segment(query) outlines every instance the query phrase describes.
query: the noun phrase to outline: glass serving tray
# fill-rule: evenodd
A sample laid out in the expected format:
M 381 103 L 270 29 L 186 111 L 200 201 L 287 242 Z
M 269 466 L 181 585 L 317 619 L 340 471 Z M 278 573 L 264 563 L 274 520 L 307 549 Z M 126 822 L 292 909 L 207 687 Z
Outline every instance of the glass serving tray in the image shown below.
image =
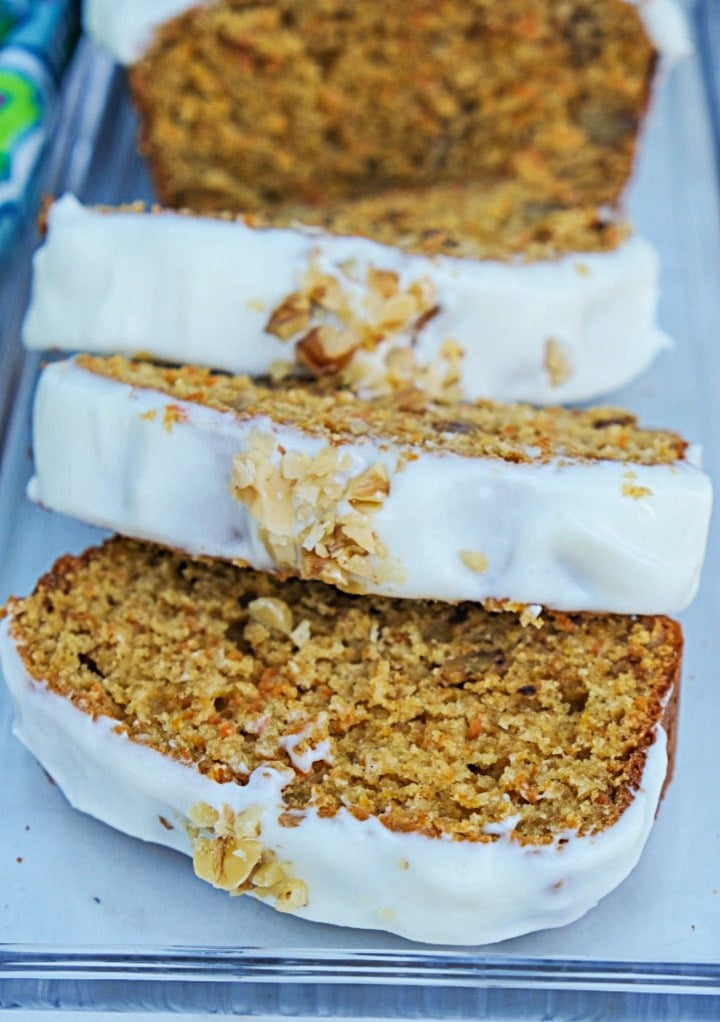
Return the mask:
M 720 602 L 720 550 L 715 519 L 700 596 L 683 618 L 686 649 L 676 772 L 642 860 L 630 878 L 586 917 L 570 926 L 482 948 L 432 948 L 383 934 L 313 924 L 278 914 L 252 899 L 233 899 L 194 879 L 188 858 L 126 837 L 71 809 L 55 785 L 12 735 L 9 697 L 0 684 L 0 1008 L 114 1011 L 240 1013 L 252 1016 L 519 1018 L 720 1018 L 720 797 L 716 783 L 720 726 L 720 635 L 715 614 Z M 659 247 L 663 262 L 661 322 L 677 342 L 638 382 L 611 398 L 635 411 L 645 424 L 672 427 L 704 446 L 706 468 L 716 480 L 720 475 L 720 211 L 715 143 L 720 94 L 713 92 L 712 69 L 720 65 L 719 0 L 709 0 L 691 9 L 699 39 L 698 54 L 673 73 L 654 110 L 630 199 L 638 227 Z M 7 420 L 0 481 L 0 598 L 27 592 L 60 553 L 80 551 L 103 534 L 29 504 L 23 493 L 31 471 L 29 416 L 39 359 L 20 354 L 18 331 L 27 293 L 32 237 L 27 237 L 0 285 L 0 429 Z M 53 194 L 69 188 L 91 203 L 151 198 L 151 188 L 133 145 L 135 128 L 121 73 L 83 41 L 66 83 L 63 109 L 48 162 L 45 184 Z

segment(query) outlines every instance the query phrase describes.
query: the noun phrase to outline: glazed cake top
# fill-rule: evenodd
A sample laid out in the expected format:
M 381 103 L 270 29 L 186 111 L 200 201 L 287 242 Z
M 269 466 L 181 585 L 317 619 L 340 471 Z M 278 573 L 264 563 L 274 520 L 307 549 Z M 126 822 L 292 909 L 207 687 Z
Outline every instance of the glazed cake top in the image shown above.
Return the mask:
M 530 463 L 555 459 L 606 460 L 647 465 L 669 465 L 683 459 L 687 445 L 677 434 L 668 431 L 639 429 L 635 416 L 625 411 L 606 407 L 580 411 L 557 408 L 536 409 L 525 405 L 504 405 L 487 402 L 448 404 L 434 403 L 415 390 L 368 403 L 345 391 L 284 383 L 275 386 L 252 382 L 248 377 L 221 375 L 196 366 L 169 368 L 117 356 L 109 358 L 80 355 L 75 362 L 86 371 L 136 387 L 154 389 L 173 399 L 198 403 L 244 419 L 265 418 L 338 445 L 369 437 L 378 442 L 434 452 Z

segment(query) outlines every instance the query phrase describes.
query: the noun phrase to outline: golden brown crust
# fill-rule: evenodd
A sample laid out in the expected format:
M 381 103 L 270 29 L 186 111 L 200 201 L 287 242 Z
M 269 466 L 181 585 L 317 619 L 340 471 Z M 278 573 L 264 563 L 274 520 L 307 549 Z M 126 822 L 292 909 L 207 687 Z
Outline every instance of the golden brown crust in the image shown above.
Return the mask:
M 243 223 L 252 229 L 314 227 L 339 236 L 361 236 L 417 254 L 504 261 L 515 260 L 529 261 L 552 260 L 567 254 L 614 251 L 630 234 L 631 229 L 626 220 L 600 213 L 595 206 L 566 207 L 550 196 L 544 198 L 536 191 L 529 197 L 523 186 L 511 181 L 490 186 L 471 183 L 390 190 L 365 198 L 324 206 L 294 205 L 279 210 L 247 211 L 175 209 L 175 213 L 190 216 L 202 215 Z M 167 207 L 135 202 L 113 207 L 96 207 L 100 210 L 162 214 Z
M 418 448 L 440 454 L 501 458 L 514 463 L 541 462 L 556 458 L 622 461 L 631 464 L 671 464 L 682 458 L 687 445 L 679 435 L 667 431 L 639 429 L 635 415 L 617 408 L 599 407 L 581 411 L 555 407 L 536 409 L 526 405 L 495 404 L 487 401 L 441 404 L 416 391 L 402 392 L 369 403 L 348 392 L 316 385 L 303 386 L 292 380 L 273 386 L 252 382 L 248 377 L 217 374 L 199 366 L 164 367 L 116 356 L 108 358 L 80 355 L 76 362 L 88 371 L 134 386 L 156 389 L 169 397 L 164 416 L 168 429 L 182 412 L 173 402 L 181 400 L 202 404 L 247 420 L 266 415 L 276 423 L 298 428 L 335 446 L 354 443 L 363 436 L 390 442 L 406 449 Z M 629 470 L 624 490 L 629 497 L 642 496 Z
M 661 721 L 672 736 L 682 639 L 679 625 L 665 618 L 543 612 L 539 627 L 524 627 L 514 613 L 491 613 L 474 604 L 450 605 L 352 597 L 317 583 L 286 582 L 224 564 L 192 561 L 155 546 L 117 538 L 76 558 L 62 557 L 26 600 L 10 600 L 11 631 L 27 670 L 86 713 L 116 718 L 127 736 L 192 766 L 217 781 L 242 783 L 256 766 L 293 767 L 291 752 L 310 755 L 305 771 L 297 763 L 285 793 L 289 825 L 310 806 L 329 817 L 344 807 L 361 819 L 374 814 L 390 829 L 467 840 L 492 840 L 485 826 L 517 815 L 516 840 L 544 844 L 565 830 L 591 834 L 612 825 L 631 802 L 641 781 L 648 748 Z
M 526 0 L 499 4 L 494 0 L 417 0 L 397 6 L 373 2 L 351 5 L 338 0 L 226 0 L 188 11 L 161 28 L 149 53 L 131 69 L 132 92 L 141 116 L 141 145 L 153 168 L 158 192 L 165 204 L 203 209 L 252 209 L 300 203 L 319 205 L 375 194 L 389 188 L 445 183 L 517 181 L 530 193 L 553 197 L 563 206 L 615 204 L 631 171 L 639 125 L 646 109 L 656 56 L 634 6 L 619 0 Z
M 534 261 L 555 259 L 564 254 L 612 251 L 627 238 L 630 230 L 627 223 L 590 205 L 567 207 L 555 196 L 538 188 L 531 192 L 519 181 L 505 181 L 493 184 L 457 183 L 392 190 L 346 202 L 316 206 L 293 206 L 279 211 L 267 210 L 255 216 L 255 221 L 271 226 L 289 226 L 296 223 L 317 227 L 333 234 L 365 237 L 383 244 L 396 245 L 410 252 L 433 256 L 442 255 L 463 258 Z
M 661 801 L 674 775 L 676 758 L 681 686 L 681 669 L 683 645 L 683 637 L 681 629 L 677 625 L 677 633 L 673 640 L 677 655 L 677 665 L 676 670 L 665 706 L 662 718 L 662 725 L 667 737 L 667 751 L 668 763 L 665 780 L 661 794 Z

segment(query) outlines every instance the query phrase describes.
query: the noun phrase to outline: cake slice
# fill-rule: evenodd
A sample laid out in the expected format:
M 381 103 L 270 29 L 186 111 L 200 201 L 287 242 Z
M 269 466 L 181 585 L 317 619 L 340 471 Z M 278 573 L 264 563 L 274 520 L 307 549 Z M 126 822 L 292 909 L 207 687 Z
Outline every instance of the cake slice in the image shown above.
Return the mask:
M 502 0 L 419 0 L 395 5 L 373 0 L 358 5 L 342 0 L 212 0 L 135 0 L 119 9 L 115 0 L 91 0 L 86 5 L 86 26 L 113 54 L 130 63 L 130 83 L 140 117 L 142 147 L 153 171 L 158 193 L 167 204 L 202 209 L 251 209 L 305 202 L 320 204 L 375 194 L 389 188 L 471 181 L 486 184 L 509 179 L 522 183 L 529 195 L 550 185 L 563 195 L 566 205 L 616 203 L 629 177 L 659 51 L 687 51 L 687 32 L 677 8 L 667 0 Z
M 29 494 L 44 506 L 128 535 L 159 542 L 195 554 L 245 562 L 256 568 L 332 583 L 350 592 L 446 600 L 501 600 L 574 611 L 595 610 L 625 613 L 673 613 L 688 604 L 696 589 L 704 553 L 711 500 L 711 484 L 676 433 L 640 429 L 630 413 L 606 408 L 578 411 L 485 403 L 438 405 L 414 391 L 372 404 L 343 391 L 265 385 L 187 365 L 176 369 L 118 358 L 84 356 L 46 366 L 39 382 L 32 426 L 36 473 Z
M 639 374 L 669 341 L 657 326 L 658 264 L 653 248 L 619 222 L 599 217 L 594 209 L 565 209 L 536 195 L 522 206 L 522 191 L 509 184 L 486 188 L 453 185 L 358 200 L 340 207 L 220 219 L 133 207 L 86 209 L 68 194 L 50 207 L 45 241 L 35 257 L 32 298 L 22 334 L 29 348 L 149 355 L 175 363 L 189 362 L 250 375 L 299 373 L 325 378 L 370 397 L 413 385 L 443 400 L 485 398 L 546 404 L 589 399 L 613 390 Z
M 391 931 L 415 940 L 443 944 L 483 944 L 575 920 L 621 882 L 634 867 L 646 842 L 672 758 L 682 634 L 667 618 L 544 613 L 539 627 L 523 626 L 514 613 L 490 613 L 473 604 L 448 605 L 351 597 L 321 584 L 285 581 L 220 562 L 192 561 L 155 546 L 117 538 L 78 557 L 62 557 L 27 599 L 11 599 L 0 632 L 3 671 L 16 705 L 15 731 L 75 806 L 124 832 L 192 855 L 197 875 L 231 894 L 247 893 L 306 919 Z

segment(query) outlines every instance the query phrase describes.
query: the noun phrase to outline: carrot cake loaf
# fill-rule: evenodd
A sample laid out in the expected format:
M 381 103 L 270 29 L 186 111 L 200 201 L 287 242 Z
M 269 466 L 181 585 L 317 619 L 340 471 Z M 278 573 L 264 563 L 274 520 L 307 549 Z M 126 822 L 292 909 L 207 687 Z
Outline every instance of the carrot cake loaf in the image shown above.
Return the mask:
M 658 265 L 653 247 L 615 221 L 602 221 L 594 211 L 517 206 L 515 188 L 505 185 L 489 189 L 441 187 L 423 205 L 426 231 L 404 193 L 353 202 L 340 209 L 220 219 L 133 207 L 87 209 L 67 194 L 48 211 L 46 240 L 35 256 L 32 298 L 22 333 L 27 347 L 148 355 L 172 362 L 189 362 L 252 375 L 298 373 L 330 379 L 367 397 L 414 385 L 439 400 L 486 398 L 544 404 L 588 399 L 612 391 L 640 373 L 669 340 L 657 327 Z M 462 211 L 462 233 L 455 218 Z
M 342 0 L 135 0 L 90 0 L 86 5 L 86 28 L 118 58 L 130 64 L 130 83 L 140 115 L 142 144 L 163 202 L 203 210 L 246 210 L 298 203 L 335 202 L 399 188 L 467 181 L 487 183 L 510 179 L 522 183 L 529 195 L 550 185 L 567 205 L 616 203 L 628 179 L 659 51 L 679 52 L 687 48 L 687 34 L 677 8 L 667 0 L 468 0 L 419 0 L 395 5 L 373 0 L 358 4 Z
M 0 632 L 3 672 L 17 704 L 15 732 L 78 808 L 131 835 L 192 854 L 196 875 L 232 895 L 245 893 L 306 919 L 390 931 L 415 940 L 443 944 L 482 944 L 574 921 L 620 883 L 634 867 L 648 835 L 671 764 L 681 643 L 680 627 L 668 618 L 545 613 L 540 627 L 523 626 L 513 612 L 490 613 L 479 607 L 352 597 L 320 584 L 285 581 L 220 562 L 193 561 L 152 545 L 117 538 L 78 557 L 62 557 L 27 599 L 11 599 Z
M 445 600 L 499 600 L 574 611 L 595 610 L 623 613 L 673 613 L 687 605 L 696 589 L 704 553 L 712 489 L 684 441 L 674 433 L 639 429 L 632 414 L 608 407 L 581 411 L 488 403 L 435 404 L 415 390 L 375 402 L 321 386 L 266 385 L 188 365 L 179 368 L 84 355 L 45 366 L 40 379 L 34 411 L 35 474 L 29 495 L 47 507 L 137 538 L 157 541 L 191 553 L 245 562 L 256 568 L 332 583 L 349 592 Z

